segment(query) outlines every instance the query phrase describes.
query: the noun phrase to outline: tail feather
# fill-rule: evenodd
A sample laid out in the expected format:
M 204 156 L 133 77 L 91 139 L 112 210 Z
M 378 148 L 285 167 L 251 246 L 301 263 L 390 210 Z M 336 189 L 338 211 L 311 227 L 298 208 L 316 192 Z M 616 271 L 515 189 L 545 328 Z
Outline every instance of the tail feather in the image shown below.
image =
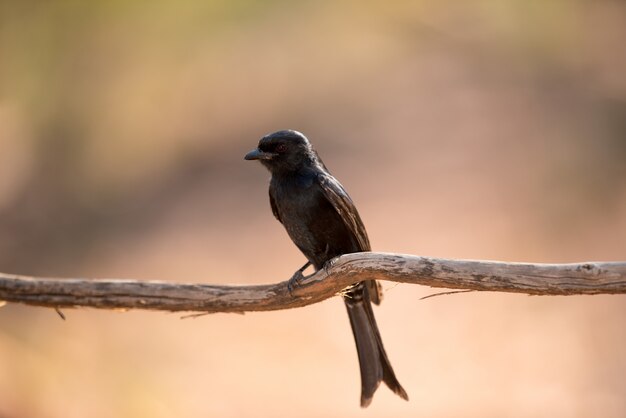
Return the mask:
M 382 381 L 395 393 L 407 401 L 409 396 L 402 387 L 396 377 L 383 346 L 372 309 L 368 287 L 364 281 L 351 289 L 344 299 L 350 320 L 358 352 L 361 377 L 361 406 L 366 407 L 370 404 L 374 394 Z

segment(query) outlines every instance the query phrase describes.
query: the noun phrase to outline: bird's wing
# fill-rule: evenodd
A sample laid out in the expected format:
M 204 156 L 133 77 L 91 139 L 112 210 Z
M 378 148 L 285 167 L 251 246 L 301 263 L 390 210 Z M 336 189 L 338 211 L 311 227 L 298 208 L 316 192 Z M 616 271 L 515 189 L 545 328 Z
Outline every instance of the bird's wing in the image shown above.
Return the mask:
M 341 184 L 330 174 L 325 173 L 318 175 L 318 181 L 324 195 L 336 210 L 350 231 L 356 239 L 359 247 L 363 251 L 371 251 L 370 243 L 363 223 L 353 202 Z M 382 288 L 379 283 L 374 280 L 366 280 L 365 283 L 370 295 L 371 301 L 378 305 L 380 304 L 383 298 Z
M 326 173 L 323 173 L 318 176 L 318 182 L 325 197 L 332 205 L 356 240 L 361 251 L 370 251 L 371 249 L 366 230 L 353 202 L 343 187 L 333 176 Z
M 271 187 L 269 190 L 269 197 L 271 209 L 273 214 L 278 221 L 282 223 L 282 221 L 279 214 L 272 191 Z

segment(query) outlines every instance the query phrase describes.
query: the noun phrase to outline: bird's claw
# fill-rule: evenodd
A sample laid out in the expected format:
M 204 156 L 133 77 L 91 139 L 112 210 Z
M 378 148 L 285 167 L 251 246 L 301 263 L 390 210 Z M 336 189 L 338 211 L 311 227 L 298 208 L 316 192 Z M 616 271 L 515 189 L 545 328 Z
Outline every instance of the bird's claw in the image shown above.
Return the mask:
M 304 278 L 303 272 L 301 270 L 297 270 L 293 275 L 288 281 L 287 287 L 290 294 L 291 296 L 292 294 L 294 289 L 299 286 Z
M 336 258 L 333 258 L 328 260 L 324 263 L 323 268 L 326 273 L 336 264 Z

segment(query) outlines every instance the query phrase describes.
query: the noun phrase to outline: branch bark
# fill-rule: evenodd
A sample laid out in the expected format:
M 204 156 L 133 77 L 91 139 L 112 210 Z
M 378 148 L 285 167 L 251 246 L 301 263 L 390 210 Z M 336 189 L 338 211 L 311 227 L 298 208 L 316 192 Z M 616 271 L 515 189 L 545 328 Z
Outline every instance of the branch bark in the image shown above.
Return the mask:
M 386 253 L 353 253 L 336 258 L 325 268 L 309 276 L 290 295 L 286 281 L 268 285 L 234 285 L 178 284 L 154 281 L 53 278 L 28 277 L 0 273 L 0 301 L 57 308 L 74 307 L 90 307 L 106 309 L 143 309 L 173 311 L 215 312 L 236 312 L 278 310 L 309 305 L 334 296 L 353 283 L 368 278 L 444 288 L 521 293 L 537 295 L 624 294 L 626 290 L 626 262 L 593 262 L 566 264 L 539 264 L 445 259 Z

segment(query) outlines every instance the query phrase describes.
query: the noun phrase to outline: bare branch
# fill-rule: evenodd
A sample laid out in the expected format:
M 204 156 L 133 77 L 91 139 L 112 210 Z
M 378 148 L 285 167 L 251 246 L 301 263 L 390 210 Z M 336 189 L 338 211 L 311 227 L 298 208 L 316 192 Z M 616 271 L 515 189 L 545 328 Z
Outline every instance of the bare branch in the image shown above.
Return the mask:
M 0 273 L 0 301 L 4 301 L 57 308 L 70 307 L 90 307 L 108 309 L 144 309 L 174 311 L 214 312 L 239 312 L 288 309 L 312 304 L 333 296 L 352 283 L 365 279 L 384 280 L 443 288 L 522 293 L 536 295 L 626 294 L 626 262 L 592 262 L 569 264 L 538 264 L 444 259 L 385 253 L 355 253 L 336 258 L 325 268 L 304 279 L 290 296 L 286 281 L 269 285 L 234 285 L 180 284 L 152 281 L 120 280 L 58 279 L 18 276 Z

